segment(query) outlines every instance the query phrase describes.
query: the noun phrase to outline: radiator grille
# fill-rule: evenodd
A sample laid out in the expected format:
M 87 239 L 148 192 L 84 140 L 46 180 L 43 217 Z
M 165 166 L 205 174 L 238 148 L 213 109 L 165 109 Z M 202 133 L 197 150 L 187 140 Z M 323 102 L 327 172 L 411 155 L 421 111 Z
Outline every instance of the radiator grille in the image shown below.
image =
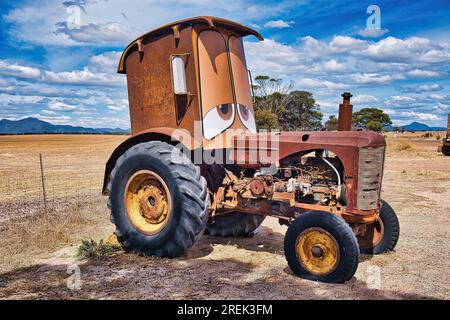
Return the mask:
M 368 148 L 361 148 L 359 151 L 359 163 L 358 186 L 357 208 L 361 210 L 369 210 L 377 208 L 378 202 L 380 198 L 382 177 L 383 175 L 384 160 L 385 154 L 385 147 L 372 147 Z

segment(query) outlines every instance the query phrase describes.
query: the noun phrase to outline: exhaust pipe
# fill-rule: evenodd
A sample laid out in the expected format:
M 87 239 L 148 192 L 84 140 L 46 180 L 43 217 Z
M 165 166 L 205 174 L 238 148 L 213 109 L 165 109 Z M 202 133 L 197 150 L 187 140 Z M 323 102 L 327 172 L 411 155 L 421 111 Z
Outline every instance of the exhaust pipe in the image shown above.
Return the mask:
M 343 103 L 339 105 L 338 126 L 338 131 L 351 131 L 352 127 L 352 114 L 353 106 L 350 102 L 350 97 L 351 99 L 352 95 L 350 92 L 344 92 L 342 95 L 343 99 Z

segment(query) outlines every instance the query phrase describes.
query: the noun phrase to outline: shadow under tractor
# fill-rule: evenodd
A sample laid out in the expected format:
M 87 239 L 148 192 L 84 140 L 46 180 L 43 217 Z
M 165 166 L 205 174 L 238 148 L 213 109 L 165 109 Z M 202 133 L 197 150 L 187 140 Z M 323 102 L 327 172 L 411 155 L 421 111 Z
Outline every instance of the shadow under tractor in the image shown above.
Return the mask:
M 295 274 L 306 279 L 325 282 L 345 282 L 353 277 L 359 263 L 359 253 L 378 254 L 394 249 L 399 236 L 399 224 L 396 214 L 389 204 L 380 199 L 386 143 L 382 135 L 374 132 L 351 131 L 351 93 L 344 93 L 339 113 L 339 130 L 335 132 L 257 132 L 253 107 L 251 77 L 247 69 L 242 38 L 251 34 L 263 42 L 263 38 L 257 31 L 228 20 L 206 16 L 187 19 L 168 24 L 141 36 L 127 47 L 120 58 L 118 72 L 126 75 L 127 79 L 132 136 L 117 147 L 106 164 L 103 193 L 109 196 L 108 203 L 117 238 L 124 247 L 139 254 L 164 257 L 182 256 L 203 233 L 223 237 L 238 237 L 252 235 L 268 215 L 288 226 L 284 242 L 284 251 L 288 264 Z

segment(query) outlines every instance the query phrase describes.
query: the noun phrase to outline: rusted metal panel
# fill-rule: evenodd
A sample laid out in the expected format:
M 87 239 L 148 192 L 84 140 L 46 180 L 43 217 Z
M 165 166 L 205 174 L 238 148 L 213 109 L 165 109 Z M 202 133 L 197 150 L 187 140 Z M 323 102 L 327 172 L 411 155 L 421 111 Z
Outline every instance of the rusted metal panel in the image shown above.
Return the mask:
M 450 139 L 450 114 L 448 114 L 447 130 L 447 139 Z
M 257 31 L 229 20 L 207 16 L 200 16 L 181 20 L 170 23 L 144 34 L 130 43 L 124 51 L 120 59 L 117 73 L 126 73 L 127 67 L 125 63 L 129 53 L 133 50 L 141 51 L 141 46 L 143 41 L 148 41 L 159 38 L 161 35 L 172 34 L 176 38 L 180 38 L 180 30 L 198 24 L 202 24 L 208 27 L 219 27 L 221 26 L 226 28 L 232 30 L 240 36 L 253 35 L 257 37 L 261 42 L 263 38 Z
M 198 101 L 195 95 L 185 111 L 184 115 L 180 121 L 175 104 L 175 98 L 172 86 L 170 55 L 192 53 L 191 28 L 185 28 L 180 33 L 180 39 L 177 44 L 173 34 L 165 34 L 157 40 L 142 43 L 143 52 L 136 50 L 129 54 L 126 60 L 127 74 L 127 80 L 132 134 L 135 135 L 149 128 L 162 127 L 185 129 L 190 132 L 194 132 L 194 121 L 199 119 Z M 196 71 L 193 59 L 186 59 L 186 78 L 188 92 L 197 92 L 195 77 Z
M 376 209 L 379 204 L 383 171 L 385 151 L 384 147 L 368 147 L 359 149 L 359 163 L 357 203 L 357 208 L 361 210 L 367 210 Z

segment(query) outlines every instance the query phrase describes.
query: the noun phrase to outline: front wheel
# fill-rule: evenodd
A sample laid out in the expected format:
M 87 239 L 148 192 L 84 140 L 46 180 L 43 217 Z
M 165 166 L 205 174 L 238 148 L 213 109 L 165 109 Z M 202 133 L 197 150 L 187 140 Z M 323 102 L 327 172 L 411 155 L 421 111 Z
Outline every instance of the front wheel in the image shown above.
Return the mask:
M 398 242 L 400 231 L 399 221 L 394 210 L 386 201 L 382 200 L 382 204 L 378 220 L 367 226 L 367 230 L 364 234 L 357 237 L 359 244 L 361 253 L 368 254 L 379 254 L 393 250 Z
M 346 282 L 351 279 L 356 272 L 359 260 L 359 247 L 355 236 L 349 225 L 341 218 L 328 212 L 316 211 L 309 211 L 302 214 L 292 222 L 288 229 L 285 237 L 284 246 L 285 253 L 288 264 L 295 274 L 302 278 L 315 281 L 338 283 Z

